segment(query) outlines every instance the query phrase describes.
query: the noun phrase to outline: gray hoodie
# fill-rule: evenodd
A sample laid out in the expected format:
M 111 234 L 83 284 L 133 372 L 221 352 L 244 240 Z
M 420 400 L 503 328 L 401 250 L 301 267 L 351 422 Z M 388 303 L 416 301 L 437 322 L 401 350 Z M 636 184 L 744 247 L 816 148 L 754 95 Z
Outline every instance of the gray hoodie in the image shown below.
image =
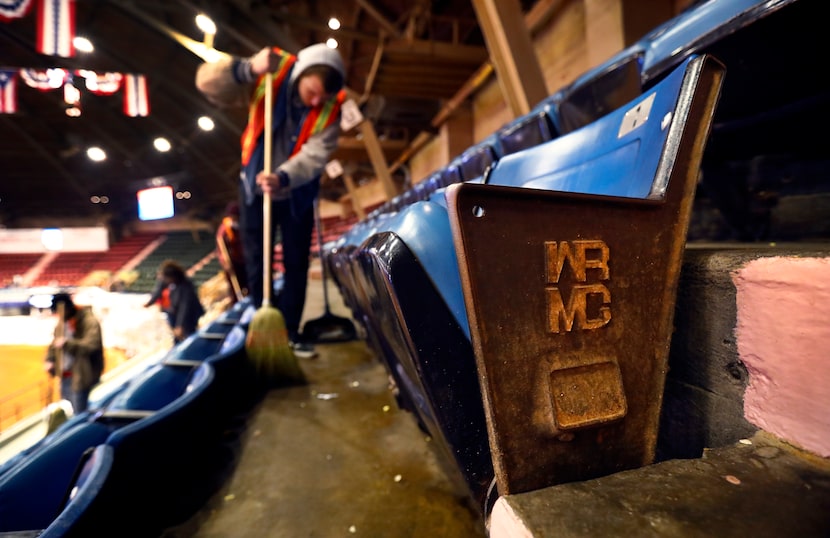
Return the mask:
M 280 124 L 276 125 L 273 137 L 272 160 L 274 171 L 284 172 L 288 177 L 293 190 L 319 178 L 325 165 L 336 148 L 340 129 L 337 121 L 322 131 L 310 137 L 297 154 L 291 156 L 299 126 L 309 109 L 300 102 L 296 86 L 302 72 L 314 65 L 327 65 L 337 69 L 345 78 L 345 69 L 340 53 L 324 44 L 315 44 L 300 50 L 288 80 L 290 87 L 285 99 L 280 100 L 275 94 L 275 117 L 285 118 Z M 250 71 L 250 59 L 245 58 L 229 57 L 214 63 L 203 63 L 196 73 L 196 86 L 210 102 L 219 107 L 247 107 L 254 88 L 255 78 Z M 248 203 L 252 202 L 254 178 L 247 178 L 243 170 L 241 178 L 248 190 Z M 284 107 L 284 114 L 277 111 L 276 107 Z M 282 193 L 283 198 L 289 197 L 289 193 Z

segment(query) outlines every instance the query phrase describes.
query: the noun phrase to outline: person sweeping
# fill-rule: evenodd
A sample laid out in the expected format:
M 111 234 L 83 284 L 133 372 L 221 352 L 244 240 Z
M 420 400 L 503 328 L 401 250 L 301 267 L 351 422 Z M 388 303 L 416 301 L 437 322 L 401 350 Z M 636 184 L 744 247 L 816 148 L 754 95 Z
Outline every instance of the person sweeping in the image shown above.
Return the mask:
M 314 218 L 314 208 L 324 167 L 336 148 L 340 130 L 340 108 L 345 99 L 344 84 L 345 69 L 339 52 L 323 44 L 315 44 L 301 50 L 295 55 L 276 47 L 266 47 L 249 58 L 233 57 L 199 66 L 196 76 L 196 86 L 209 101 L 218 106 L 248 106 L 248 121 L 241 138 L 242 159 L 239 188 L 240 222 L 249 292 L 254 304 L 263 304 L 261 319 L 265 317 L 265 307 L 271 305 L 283 315 L 289 345 L 295 357 L 310 358 L 317 355 L 312 345 L 303 341 L 300 325 L 305 302 Z M 268 237 L 282 242 L 284 272 L 281 293 L 272 299 L 273 242 Z M 272 103 L 266 105 L 267 89 L 272 91 Z M 277 325 L 274 315 L 269 315 L 270 324 Z

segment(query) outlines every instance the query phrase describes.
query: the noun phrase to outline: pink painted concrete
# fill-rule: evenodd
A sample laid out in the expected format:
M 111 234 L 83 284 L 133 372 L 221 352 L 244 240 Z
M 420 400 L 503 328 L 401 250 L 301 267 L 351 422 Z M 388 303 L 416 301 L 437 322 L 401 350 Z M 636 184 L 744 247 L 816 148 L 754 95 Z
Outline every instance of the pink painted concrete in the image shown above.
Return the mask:
M 732 274 L 737 291 L 737 323 L 736 332 L 738 352 L 749 373 L 749 382 L 745 395 L 744 410 L 747 420 L 762 429 L 796 446 L 824 457 L 830 457 L 830 258 L 758 258 Z

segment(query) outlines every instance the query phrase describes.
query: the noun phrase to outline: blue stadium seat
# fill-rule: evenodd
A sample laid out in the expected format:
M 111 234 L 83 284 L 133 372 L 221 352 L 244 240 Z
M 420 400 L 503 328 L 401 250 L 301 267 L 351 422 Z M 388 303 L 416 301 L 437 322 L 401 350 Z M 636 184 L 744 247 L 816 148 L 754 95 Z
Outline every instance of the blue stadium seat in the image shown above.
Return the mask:
M 222 454 L 221 429 L 216 419 L 217 395 L 215 369 L 206 360 L 194 369 L 185 389 L 178 397 L 156 412 L 115 431 L 104 441 L 112 450 L 111 466 L 105 482 L 85 512 L 89 522 L 94 522 L 96 533 L 107 535 L 157 535 L 164 528 L 180 522 L 201 507 L 218 485 L 215 469 L 219 461 L 228 456 Z
M 368 322 L 378 334 L 374 346 L 402 391 L 416 391 L 408 395 L 425 426 L 453 458 L 475 500 L 484 504 L 493 475 L 477 373 L 459 268 L 443 189 L 437 189 L 428 200 L 412 204 L 373 228 L 372 233 L 351 257 L 360 261 L 356 280 L 364 299 L 363 311 L 371 314 Z M 683 111 L 677 98 L 690 65 L 688 61 L 657 88 L 582 130 L 503 156 L 495 165 L 483 190 L 519 187 L 525 192 L 558 190 L 640 198 L 659 198 L 666 190 L 664 170 L 669 164 L 663 157 L 670 125 L 683 125 L 686 118 L 672 116 Z M 386 312 L 385 319 L 370 319 L 373 312 Z M 547 118 L 549 102 L 537 108 Z M 460 182 L 449 189 L 474 185 Z M 489 255 L 497 257 L 504 253 L 493 252 Z
M 110 478 L 109 474 L 113 465 L 113 448 L 105 444 L 101 444 L 94 447 L 78 473 L 77 479 L 73 482 L 64 507 L 56 518 L 38 536 L 42 538 L 62 538 L 91 536 L 96 534 L 99 523 L 93 519 L 96 505 L 100 501 L 102 493 Z
M 88 419 L 76 422 L 69 428 L 64 428 L 57 435 L 53 435 L 35 451 L 0 477 L 0 532 L 28 531 L 46 528 L 58 512 L 71 486 L 72 479 L 85 451 L 105 441 L 116 426 L 110 423 Z

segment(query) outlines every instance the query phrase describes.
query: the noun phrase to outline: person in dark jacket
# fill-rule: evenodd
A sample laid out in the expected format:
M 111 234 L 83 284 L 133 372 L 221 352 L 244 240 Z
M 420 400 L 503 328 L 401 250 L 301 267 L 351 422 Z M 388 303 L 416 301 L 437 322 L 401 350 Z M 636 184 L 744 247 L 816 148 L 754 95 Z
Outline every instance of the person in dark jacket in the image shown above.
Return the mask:
M 160 267 L 160 273 L 163 281 L 169 292 L 169 310 L 167 311 L 175 342 L 180 342 L 192 334 L 196 332 L 200 318 L 204 315 L 205 311 L 201 303 L 196 289 L 193 283 L 187 276 L 183 268 L 176 262 L 172 260 L 166 260 Z
M 88 409 L 88 401 L 91 390 L 99 381 L 104 368 L 104 353 L 101 327 L 90 308 L 77 308 L 69 293 L 59 292 L 52 297 L 51 312 L 62 314 L 63 319 L 58 319 L 54 333 L 54 338 L 47 351 L 45 366 L 51 375 L 60 377 L 61 398 L 68 400 L 72 405 L 74 413 L 79 413 Z

